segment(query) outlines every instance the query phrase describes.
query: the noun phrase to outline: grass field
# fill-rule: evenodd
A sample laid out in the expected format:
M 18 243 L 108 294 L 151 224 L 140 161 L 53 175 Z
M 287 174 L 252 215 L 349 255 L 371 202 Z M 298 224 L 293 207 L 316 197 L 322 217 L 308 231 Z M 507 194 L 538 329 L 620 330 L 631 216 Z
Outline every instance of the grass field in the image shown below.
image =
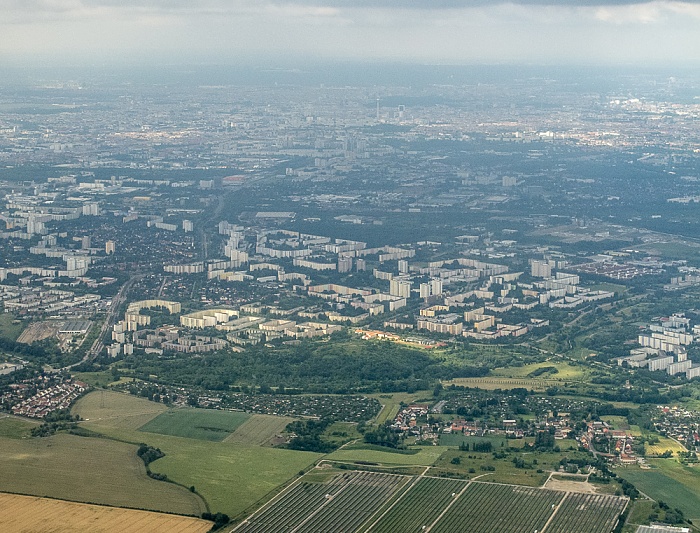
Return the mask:
M 382 409 L 376 418 L 376 423 L 381 425 L 388 420 L 392 420 L 400 410 L 401 403 L 408 404 L 412 403 L 417 399 L 429 397 L 432 395 L 432 391 L 419 391 L 415 393 L 372 394 L 369 396 L 377 399 L 382 405 Z
M 384 464 L 389 465 L 417 465 L 428 466 L 433 464 L 442 454 L 446 449 L 438 446 L 420 446 L 415 448 L 419 452 L 415 454 L 405 454 L 375 450 L 359 449 L 342 449 L 334 452 L 327 456 L 327 459 L 337 461 L 345 462 L 364 461 Z
M 179 486 L 154 480 L 147 477 L 143 463 L 136 454 L 136 446 L 104 439 L 79 437 L 65 434 L 60 434 L 48 438 L 20 439 L 0 438 L 0 491 L 11 492 L 108 505 L 138 508 L 190 515 L 200 515 L 205 509 L 200 498 Z
M 105 370 L 106 371 L 94 372 L 74 372 L 73 376 L 77 379 L 86 383 L 94 387 L 110 386 L 116 382 L 111 371 Z
M 631 428 L 628 422 L 627 417 L 623 416 L 614 416 L 601 416 L 600 419 L 608 423 L 613 429 L 618 430 L 630 430 Z
M 295 419 L 288 417 L 282 417 L 267 415 L 255 414 L 242 423 L 232 434 L 225 438 L 225 442 L 231 442 L 243 444 L 263 446 L 267 444 L 274 436 L 283 432 L 287 425 Z
M 180 408 L 182 409 L 172 409 L 162 413 L 138 429 L 142 432 L 162 434 L 201 440 L 216 441 L 221 441 L 228 437 L 240 426 L 251 417 L 247 413 L 237 412 L 201 409 Z
M 160 414 L 166 411 L 167 406 L 125 394 L 99 390 L 91 393 L 78 400 L 72 409 L 73 413 L 78 414 L 85 420 L 104 428 L 136 430 Z
M 321 457 L 319 454 L 264 447 L 236 442 L 217 442 L 141 432 L 138 428 L 164 411 L 166 407 L 137 397 L 118 393 L 97 391 L 87 395 L 76 404 L 73 411 L 90 420 L 80 423 L 83 428 L 115 438 L 131 442 L 143 442 L 161 449 L 167 456 L 152 463 L 150 467 L 153 472 L 166 474 L 168 478 L 187 487 L 194 486 L 209 504 L 212 512 L 222 512 L 234 517 L 244 512 Z
M 672 459 L 658 459 L 648 461 L 652 466 L 657 467 L 650 470 L 644 470 L 633 467 L 618 470 L 618 475 L 633 484 L 641 491 L 653 499 L 664 501 L 672 507 L 676 507 L 682 510 L 686 517 L 696 520 L 700 520 L 700 470 L 684 466 Z
M 560 362 L 546 361 L 548 362 L 537 363 L 516 367 L 499 368 L 492 371 L 491 375 L 494 376 L 510 378 L 531 379 L 534 381 L 540 380 L 571 381 L 580 380 L 586 376 L 587 372 L 585 368 L 578 366 L 574 366 L 564 362 Z M 540 369 L 550 367 L 556 368 L 557 373 L 544 373 L 536 377 L 528 377 L 534 372 Z
M 593 291 L 608 291 L 613 292 L 618 295 L 627 291 L 628 290 L 625 285 L 617 284 L 606 282 L 600 282 L 586 287 Z
M 0 415 L 0 437 L 4 437 L 17 439 L 21 439 L 30 437 L 31 428 L 38 426 L 40 424 L 8 416 Z
M 482 437 L 470 436 L 459 434 L 441 434 L 439 437 L 439 442 L 440 446 L 452 446 L 457 447 L 464 443 L 470 445 L 473 443 L 477 443 L 486 441 L 491 443 L 494 451 L 496 451 L 502 447 L 509 447 L 522 448 L 527 441 L 529 443 L 534 442 L 534 438 L 522 439 L 507 439 L 503 436 L 492 436 Z
M 24 327 L 24 323 L 15 320 L 15 316 L 10 313 L 0 313 L 0 338 L 2 338 L 14 341 L 20 336 Z
M 79 531 L 89 531 L 93 533 L 105 533 L 114 531 L 117 526 L 120 533 L 140 533 L 146 531 L 150 533 L 204 533 L 210 530 L 212 523 L 198 519 L 151 512 L 84 504 L 36 497 L 0 493 L 0 530 L 7 533 L 40 531 L 48 533 L 73 533 Z

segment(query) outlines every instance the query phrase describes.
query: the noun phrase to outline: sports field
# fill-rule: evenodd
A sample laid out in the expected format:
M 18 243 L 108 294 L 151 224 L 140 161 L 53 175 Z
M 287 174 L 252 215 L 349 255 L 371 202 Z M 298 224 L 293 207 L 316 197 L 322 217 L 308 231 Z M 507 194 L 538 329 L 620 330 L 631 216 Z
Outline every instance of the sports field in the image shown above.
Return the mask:
M 34 532 L 57 533 L 73 533 L 77 532 L 106 533 L 117 530 L 121 533 L 141 533 L 145 531 L 152 533 L 204 533 L 210 530 L 211 522 L 193 518 L 143 511 L 93 505 L 27 496 L 0 493 L 0 531 L 7 533 Z
M 251 417 L 247 413 L 239 412 L 199 409 L 180 408 L 182 409 L 172 409 L 162 413 L 139 428 L 139 431 L 201 440 L 216 441 L 221 441 L 227 438 L 240 426 Z
M 136 454 L 136 446 L 105 439 L 79 437 L 66 434 L 59 434 L 51 437 L 27 439 L 0 438 L 0 491 L 11 492 L 123 507 L 137 508 L 189 515 L 199 515 L 206 510 L 201 499 L 184 488 L 173 484 L 153 480 L 146 475 L 143 463 Z

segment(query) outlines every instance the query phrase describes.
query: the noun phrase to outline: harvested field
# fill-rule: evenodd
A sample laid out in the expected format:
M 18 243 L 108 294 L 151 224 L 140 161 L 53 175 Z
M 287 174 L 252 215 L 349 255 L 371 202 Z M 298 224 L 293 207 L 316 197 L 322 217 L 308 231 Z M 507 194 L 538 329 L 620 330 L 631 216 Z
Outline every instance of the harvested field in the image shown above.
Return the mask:
M 179 486 L 147 477 L 143 463 L 136 454 L 137 446 L 105 439 L 80 437 L 64 434 L 60 434 L 46 438 L 20 439 L 0 438 L 0 491 L 58 498 L 82 502 L 153 510 L 188 515 L 199 515 L 206 510 L 200 497 Z
M 112 532 L 118 527 L 119 533 L 140 533 L 146 531 L 150 533 L 169 533 L 175 531 L 179 533 L 203 533 L 211 529 L 211 522 L 193 518 L 157 513 L 85 504 L 27 496 L 0 493 L 0 530 L 6 533 L 30 533 L 40 531 L 46 533 L 66 533 L 80 531 L 89 531 L 93 533 Z
M 136 430 L 160 414 L 166 411 L 168 407 L 164 405 L 126 394 L 99 390 L 90 393 L 77 401 L 73 408 L 72 412 L 93 423 L 99 423 L 100 426 L 118 429 L 125 429 Z
M 260 445 L 266 445 L 274 436 L 283 432 L 287 425 L 295 419 L 288 417 L 282 417 L 258 414 L 252 416 L 241 425 L 230 435 L 225 440 L 225 442 L 235 442 L 243 444 Z

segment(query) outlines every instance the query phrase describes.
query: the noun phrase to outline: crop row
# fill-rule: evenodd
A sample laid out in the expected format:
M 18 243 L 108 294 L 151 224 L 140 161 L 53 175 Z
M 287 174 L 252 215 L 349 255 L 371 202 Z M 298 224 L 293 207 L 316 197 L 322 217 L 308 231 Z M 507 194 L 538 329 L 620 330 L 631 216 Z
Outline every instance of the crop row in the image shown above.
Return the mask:
M 618 497 L 607 495 L 575 494 L 569 494 L 546 529 L 550 532 L 585 533 L 606 533 L 613 529 L 620 513 L 624 510 L 627 500 Z
M 546 525 L 546 533 L 606 533 L 612 529 L 628 500 L 614 496 L 571 493 L 528 487 L 427 477 L 416 478 L 367 472 L 345 472 L 323 483 L 302 481 L 293 485 L 276 500 L 236 528 L 236 533 L 353 533 L 357 532 L 382 533 L 418 533 L 431 526 L 432 533 L 461 533 L 493 531 L 500 533 L 541 532 Z M 382 516 L 383 509 L 393 501 L 393 506 Z
M 429 526 L 465 486 L 467 482 L 463 481 L 428 477 L 419 479 L 385 516 L 371 528 L 371 533 L 420 532 L 424 526 Z
M 354 478 L 355 474 L 350 473 L 337 476 L 325 483 L 310 483 L 302 482 L 295 485 L 269 506 L 239 526 L 235 531 L 247 533 L 264 533 L 272 531 L 290 531 L 297 527 L 322 506 L 325 502 L 336 494 Z
M 299 533 L 351 533 L 355 531 L 367 520 L 408 481 L 408 477 L 385 474 L 375 474 L 363 472 L 356 475 L 344 490 L 337 493 L 322 509 L 295 531 Z
M 471 484 L 458 500 L 448 510 L 431 531 L 435 533 L 474 532 L 496 531 L 500 533 L 516 533 L 541 530 L 551 515 L 553 509 L 561 500 L 564 493 L 550 490 L 475 482 Z

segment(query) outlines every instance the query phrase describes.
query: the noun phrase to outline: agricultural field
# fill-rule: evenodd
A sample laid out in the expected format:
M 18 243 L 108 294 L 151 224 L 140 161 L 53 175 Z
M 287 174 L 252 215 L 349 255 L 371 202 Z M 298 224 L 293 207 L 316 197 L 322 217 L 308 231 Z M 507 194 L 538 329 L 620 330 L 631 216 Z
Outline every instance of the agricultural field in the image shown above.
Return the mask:
M 144 511 L 69 502 L 28 496 L 0 493 L 0 530 L 7 533 L 40 531 L 48 533 L 70 533 L 78 531 L 89 531 L 93 533 L 105 533 L 114 531 L 117 523 L 120 533 L 140 533 L 144 531 L 155 533 L 169 533 L 175 531 L 182 533 L 204 533 L 210 530 L 212 523 L 199 519 Z
M 493 390 L 497 389 L 506 390 L 518 388 L 524 388 L 528 390 L 543 391 L 550 387 L 559 385 L 563 382 L 554 379 L 520 378 L 490 377 L 483 377 L 479 378 L 458 378 L 442 382 L 445 387 L 452 385 L 476 388 L 487 390 Z
M 655 444 L 645 444 L 645 454 L 648 455 L 657 456 L 662 454 L 667 451 L 670 451 L 675 454 L 686 451 L 687 450 L 676 441 L 666 437 L 658 436 L 659 442 Z
M 243 444 L 263 446 L 267 444 L 278 434 L 282 433 L 288 424 L 294 420 L 294 418 L 258 414 L 254 414 L 240 425 L 235 431 L 224 439 L 225 442 L 233 442 Z
M 160 449 L 167 455 L 150 464 L 151 470 L 187 487 L 193 486 L 209 505 L 212 512 L 223 512 L 232 517 L 247 513 L 273 494 L 277 489 L 321 457 L 319 454 L 266 447 L 234 441 L 217 442 L 137 431 L 140 427 L 167 410 L 165 406 L 134 396 L 106 391 L 97 391 L 87 395 L 77 402 L 73 412 L 79 414 L 86 420 L 80 423 L 82 428 L 119 440 L 136 443 L 142 442 Z
M 6 415 L 0 415 L 0 437 L 19 439 L 29 438 L 31 434 L 31 429 L 40 425 L 36 422 L 31 422 Z
M 78 400 L 72 409 L 73 414 L 77 414 L 91 425 L 98 425 L 103 428 L 136 430 L 160 414 L 168 410 L 165 405 L 149 401 L 145 399 L 125 394 L 101 390 L 90 393 Z
M 420 531 L 423 526 L 432 524 L 455 497 L 459 493 L 467 486 L 468 482 L 457 480 L 442 479 L 429 477 L 423 477 L 417 479 L 407 492 L 372 526 L 371 531 L 378 533 L 392 533 L 398 531 Z
M 66 434 L 59 434 L 51 437 L 26 439 L 0 438 L 0 491 L 28 494 L 96 504 L 145 509 L 164 512 L 198 516 L 206 510 L 201 498 L 182 487 L 148 478 L 144 465 L 136 453 L 136 446 L 129 444 L 105 439 L 80 437 Z
M 182 437 L 193 439 L 213 441 L 221 441 L 227 438 L 240 426 L 251 417 L 247 413 L 204 409 L 181 408 L 171 409 L 162 413 L 139 428 L 139 431 L 143 432 Z
M 700 471 L 695 467 L 689 467 L 682 465 L 673 459 L 653 459 L 648 462 L 654 468 L 650 469 L 642 469 L 635 467 L 626 467 L 617 471 L 618 476 L 630 482 L 639 490 L 653 499 L 663 501 L 682 510 L 686 516 L 694 521 L 700 520 Z
M 614 496 L 604 495 L 593 495 L 570 493 L 565 496 L 564 500 L 558 507 L 554 516 L 546 527 L 548 531 L 556 532 L 560 531 L 570 533 L 588 533 L 592 531 L 608 532 L 613 530 L 620 514 L 624 511 L 628 501 Z
M 542 489 L 484 483 L 471 483 L 465 491 L 430 530 L 439 533 L 471 531 L 477 532 L 492 531 L 502 533 L 516 533 L 534 531 L 541 531 L 551 515 L 554 508 L 562 500 L 564 493 Z
M 290 531 L 323 533 L 333 531 L 355 531 L 363 524 L 398 490 L 409 481 L 408 477 L 385 474 L 375 474 L 367 472 L 353 472 L 338 475 L 325 483 L 298 483 L 281 497 L 265 508 L 263 512 L 245 521 L 233 531 L 240 532 L 260 533 Z
M 375 533 L 431 531 L 445 533 L 482 532 L 516 533 L 537 531 L 555 533 L 609 533 L 629 501 L 625 498 L 603 495 L 576 494 L 528 487 L 441 478 L 402 476 L 364 472 L 324 472 L 317 469 L 302 478 L 234 529 L 235 533 L 342 531 L 346 533 L 359 532 Z

